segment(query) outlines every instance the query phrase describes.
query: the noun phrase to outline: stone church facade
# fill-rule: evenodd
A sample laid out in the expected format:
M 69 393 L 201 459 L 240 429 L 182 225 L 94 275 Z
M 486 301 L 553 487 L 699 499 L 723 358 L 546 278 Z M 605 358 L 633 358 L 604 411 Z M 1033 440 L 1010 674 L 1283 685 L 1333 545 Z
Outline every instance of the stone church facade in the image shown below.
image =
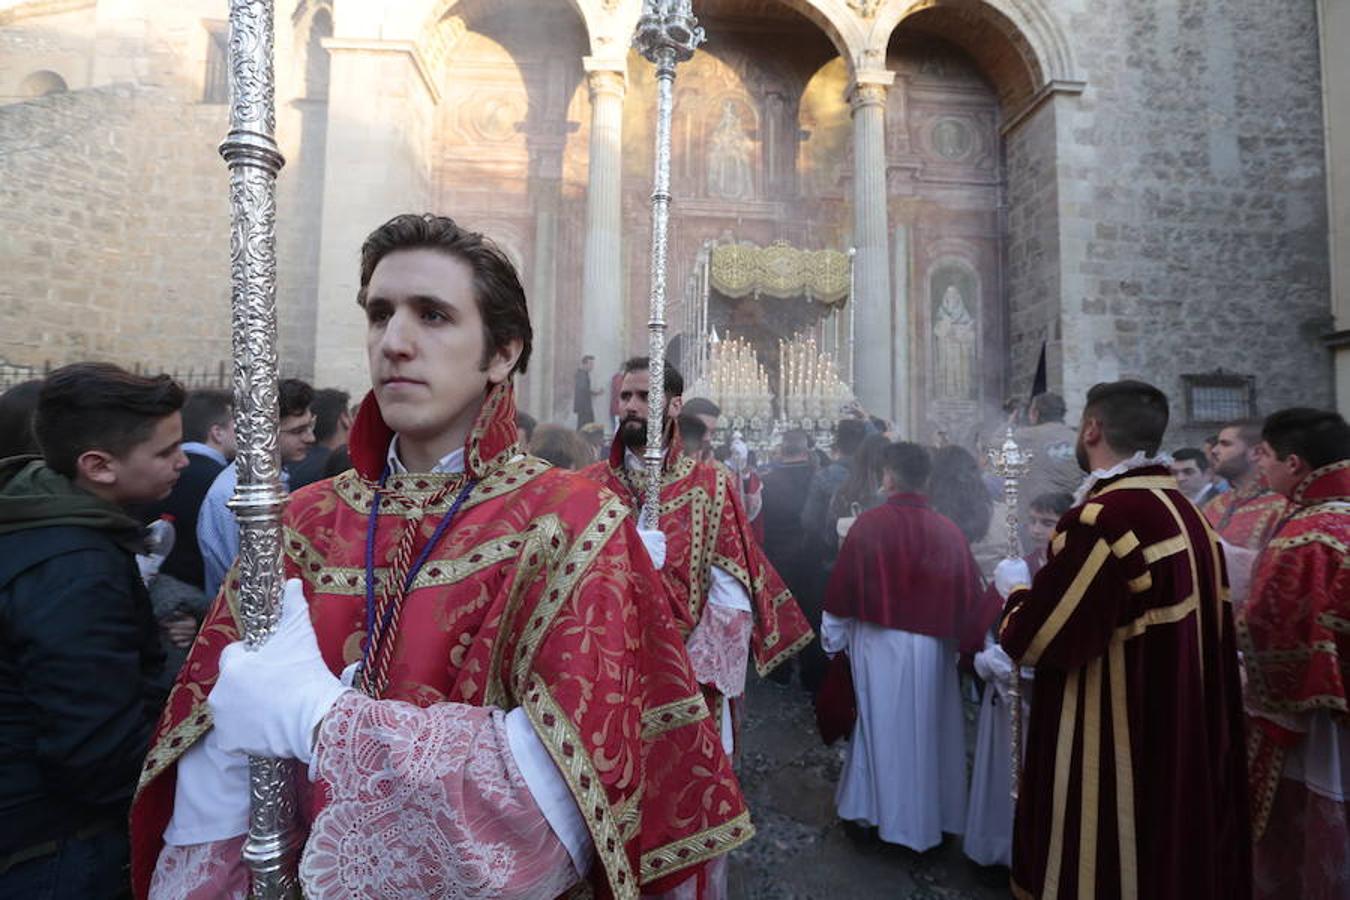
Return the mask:
M 854 248 L 852 354 L 860 400 L 922 437 L 956 433 L 1030 387 L 1043 348 L 1049 386 L 1074 400 L 1096 381 L 1143 376 L 1174 397 L 1178 437 L 1195 438 L 1232 413 L 1334 403 L 1332 349 L 1342 288 L 1329 242 L 1328 138 L 1334 95 L 1323 83 L 1318 3 L 1233 0 L 695 0 L 708 42 L 676 75 L 671 243 L 672 323 L 683 323 L 684 286 L 710 242 L 783 243 L 808 250 Z M 355 304 L 358 244 L 369 230 L 397 211 L 430 210 L 451 215 L 496 239 L 521 270 L 536 327 L 536 358 L 522 387 L 525 409 L 565 422 L 573 370 L 582 353 L 597 355 L 598 374 L 645 347 L 654 86 L 651 67 L 628 48 L 640 0 L 277 0 L 278 139 L 287 158 L 278 195 L 278 301 L 283 368 L 324 384 L 364 389 L 363 320 Z M 0 9 L 0 266 L 0 363 L 20 366 L 93 357 L 179 368 L 228 361 L 228 220 L 224 167 L 214 150 L 224 132 L 225 0 L 35 0 Z

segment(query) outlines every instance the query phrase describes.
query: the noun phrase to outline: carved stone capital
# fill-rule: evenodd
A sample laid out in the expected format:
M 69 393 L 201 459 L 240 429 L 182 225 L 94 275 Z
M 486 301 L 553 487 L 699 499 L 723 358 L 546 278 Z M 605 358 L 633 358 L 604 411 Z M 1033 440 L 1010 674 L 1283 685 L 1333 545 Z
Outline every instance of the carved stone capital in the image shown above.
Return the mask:
M 852 111 L 856 114 L 860 109 L 870 106 L 885 107 L 888 84 L 871 81 L 858 81 L 853 84 L 848 93 L 848 99 Z
M 587 73 L 587 82 L 591 100 L 594 101 L 598 95 L 609 95 L 621 98 L 626 94 L 626 78 L 624 73 L 611 70 L 594 70 Z

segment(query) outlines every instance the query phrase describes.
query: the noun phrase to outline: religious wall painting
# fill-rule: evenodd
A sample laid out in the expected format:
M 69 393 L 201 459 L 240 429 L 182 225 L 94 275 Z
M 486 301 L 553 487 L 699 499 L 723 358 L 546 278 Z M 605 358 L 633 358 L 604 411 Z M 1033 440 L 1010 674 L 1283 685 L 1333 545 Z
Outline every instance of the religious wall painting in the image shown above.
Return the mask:
M 935 402 L 967 402 L 978 400 L 979 280 L 972 266 L 965 261 L 947 260 L 932 268 L 927 281 L 927 300 L 932 339 L 929 393 Z
M 436 136 L 436 176 L 440 181 L 458 186 L 484 187 L 483 178 L 524 179 L 527 173 L 529 157 L 525 124 L 531 106 L 523 66 L 500 44 L 483 34 L 468 32 L 447 64 L 439 126 Z
M 711 198 L 734 201 L 754 199 L 756 193 L 757 145 L 753 134 L 757 131 L 753 109 L 742 100 L 724 95 L 708 113 L 708 129 L 705 144 L 705 193 Z

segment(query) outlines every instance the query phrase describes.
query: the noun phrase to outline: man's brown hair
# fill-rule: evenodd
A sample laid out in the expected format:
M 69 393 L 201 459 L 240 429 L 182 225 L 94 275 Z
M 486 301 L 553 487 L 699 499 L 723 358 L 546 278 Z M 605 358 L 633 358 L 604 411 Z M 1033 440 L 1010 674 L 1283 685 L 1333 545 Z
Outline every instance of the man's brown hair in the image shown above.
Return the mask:
M 1100 421 L 1106 444 L 1117 453 L 1129 456 L 1141 451 L 1150 457 L 1157 454 L 1167 428 L 1170 413 L 1168 399 L 1160 389 L 1141 381 L 1124 380 L 1110 383 L 1099 383 L 1089 390 L 1083 415 L 1085 419 L 1091 417 Z
M 449 217 L 425 213 L 396 215 L 371 233 L 362 245 L 358 303 L 364 308 L 369 283 L 378 262 L 394 251 L 427 248 L 437 250 L 463 261 L 472 269 L 476 301 L 483 324 L 484 349 L 480 367 L 486 371 L 494 352 L 505 351 L 513 340 L 521 340 L 521 352 L 512 371 L 522 374 L 526 371 L 532 347 L 532 334 L 525 293 L 514 266 L 496 244 L 482 234 L 465 229 Z

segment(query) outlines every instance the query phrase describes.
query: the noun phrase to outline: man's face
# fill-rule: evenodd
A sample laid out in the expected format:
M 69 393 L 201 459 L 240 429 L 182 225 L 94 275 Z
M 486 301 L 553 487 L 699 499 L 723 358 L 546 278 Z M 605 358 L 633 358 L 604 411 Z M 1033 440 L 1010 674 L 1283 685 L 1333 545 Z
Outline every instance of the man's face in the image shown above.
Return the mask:
M 1059 518 L 1053 512 L 1037 508 L 1032 508 L 1029 515 L 1028 526 L 1028 533 L 1034 546 L 1041 547 L 1048 543 Z
M 1171 470 L 1177 481 L 1181 492 L 1189 497 L 1195 497 L 1208 483 L 1208 473 L 1200 469 L 1196 460 L 1192 459 L 1176 460 L 1171 464 Z
M 315 442 L 314 426 L 316 417 L 307 408 L 302 414 L 282 417 L 279 423 L 279 433 L 278 448 L 282 463 L 295 463 L 304 459 L 309 449 Z
M 233 459 L 237 453 L 237 436 L 232 408 L 223 424 L 212 426 L 212 437 L 219 446 L 220 452 L 228 459 Z
M 110 489 L 116 503 L 127 505 L 153 502 L 167 497 L 178 480 L 180 471 L 189 462 L 181 449 L 182 426 L 180 413 L 175 412 L 158 421 L 147 439 L 134 446 L 121 457 L 111 457 L 107 464 L 107 471 L 111 476 L 109 481 L 99 481 Z
M 619 400 L 620 432 L 622 441 L 628 449 L 638 450 L 646 446 L 647 434 L 649 373 L 646 369 L 625 373 L 620 384 Z M 677 416 L 682 405 L 682 397 L 666 398 L 666 419 Z
M 1255 462 L 1253 448 L 1243 441 L 1239 428 L 1225 428 L 1220 432 L 1212 453 L 1215 472 L 1230 481 L 1239 479 L 1248 474 Z
M 593 371 L 594 360 L 589 358 L 581 361 L 581 369 L 587 372 Z
M 494 352 L 484 367 L 483 321 L 476 301 L 471 266 L 462 260 L 431 248 L 394 251 L 380 260 L 372 274 L 366 294 L 368 360 L 374 392 L 384 421 L 398 434 L 420 442 L 435 442 L 468 430 L 478 412 L 489 383 L 498 383 L 508 378 L 520 351 L 517 345 L 512 351 Z
M 707 442 L 710 443 L 713 435 L 717 429 L 719 420 L 717 416 L 705 413 L 695 415 L 706 427 Z
M 1262 476 L 1272 489 L 1283 496 L 1292 499 L 1295 490 L 1310 471 L 1310 467 L 1292 453 L 1283 460 L 1278 459 L 1275 452 L 1264 440 L 1255 450 L 1256 463 Z

